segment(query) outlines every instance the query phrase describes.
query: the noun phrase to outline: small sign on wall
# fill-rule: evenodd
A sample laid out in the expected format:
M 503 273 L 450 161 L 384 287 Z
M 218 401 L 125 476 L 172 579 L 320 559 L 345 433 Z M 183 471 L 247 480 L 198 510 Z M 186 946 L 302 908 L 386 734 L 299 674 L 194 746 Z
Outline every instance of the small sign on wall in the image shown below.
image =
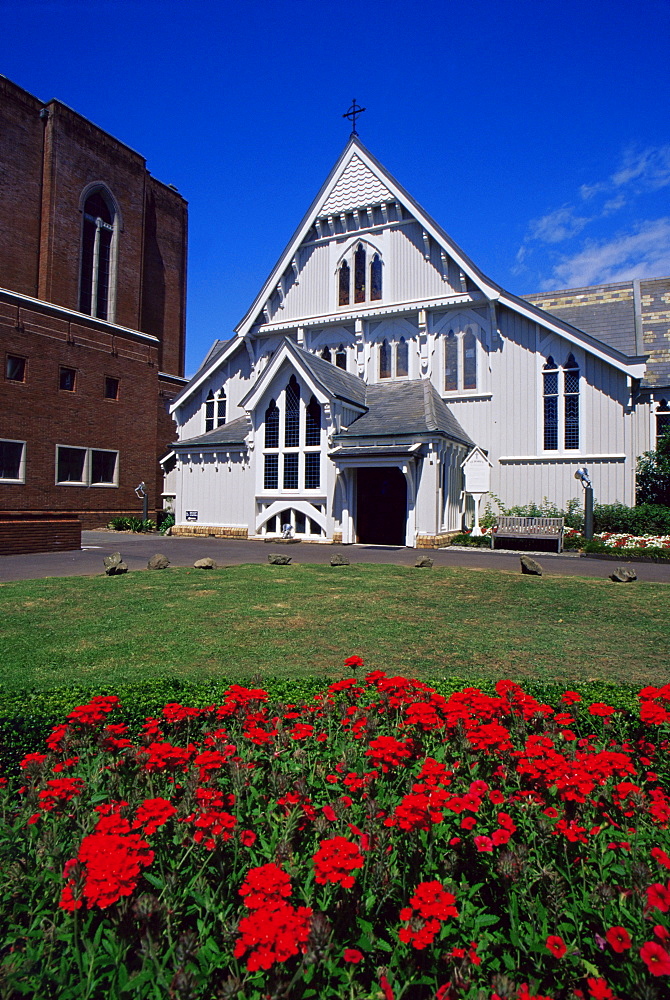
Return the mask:
M 198 511 L 185 511 L 185 517 L 186 521 L 197 522 L 198 518 Z

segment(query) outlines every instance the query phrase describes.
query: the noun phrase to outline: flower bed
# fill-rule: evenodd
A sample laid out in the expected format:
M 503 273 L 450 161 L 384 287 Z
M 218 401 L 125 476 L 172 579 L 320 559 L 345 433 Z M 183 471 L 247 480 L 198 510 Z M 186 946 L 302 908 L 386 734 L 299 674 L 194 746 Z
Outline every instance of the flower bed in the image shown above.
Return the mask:
M 19 790 L 4 778 L 0 792 L 3 821 L 0 833 L 3 995 L 48 998 L 309 998 L 479 1000 L 666 997 L 670 978 L 670 685 L 640 691 L 640 712 L 626 713 L 567 690 L 555 706 L 543 705 L 511 681 L 500 681 L 493 696 L 469 687 L 446 698 L 421 682 L 376 672 L 335 682 L 307 704 L 272 705 L 265 691 L 232 685 L 216 705 L 201 709 L 170 703 L 135 736 L 113 721 L 117 698 L 99 697 L 76 709 L 51 733 L 44 752 L 26 756 Z M 355 672 L 363 663 L 354 656 L 347 663 Z

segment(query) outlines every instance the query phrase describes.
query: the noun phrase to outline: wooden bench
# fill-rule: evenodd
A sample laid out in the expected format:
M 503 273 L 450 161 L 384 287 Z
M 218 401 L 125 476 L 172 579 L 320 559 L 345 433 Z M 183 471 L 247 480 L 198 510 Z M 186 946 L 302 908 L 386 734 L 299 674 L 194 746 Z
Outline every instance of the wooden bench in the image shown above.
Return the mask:
M 535 541 L 548 540 L 557 543 L 557 552 L 561 553 L 563 544 L 564 518 L 542 517 L 500 516 L 492 530 L 491 537 L 491 548 L 496 549 L 496 541 Z M 515 547 L 509 545 L 497 547 Z

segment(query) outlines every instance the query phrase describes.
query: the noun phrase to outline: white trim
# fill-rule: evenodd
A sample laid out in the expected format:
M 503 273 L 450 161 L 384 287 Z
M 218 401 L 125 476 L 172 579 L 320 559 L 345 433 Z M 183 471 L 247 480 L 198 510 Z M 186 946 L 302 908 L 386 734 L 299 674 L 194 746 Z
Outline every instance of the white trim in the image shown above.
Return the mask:
M 627 457 L 624 453 L 596 454 L 586 454 L 575 449 L 574 454 L 548 453 L 541 455 L 502 456 L 497 459 L 499 463 L 521 462 L 526 463 L 542 463 L 548 465 L 559 463 L 580 465 L 587 462 L 600 461 L 614 461 L 618 462 L 625 461 Z
M 190 398 L 223 362 L 227 361 L 232 355 L 242 344 L 244 340 L 240 339 L 233 340 L 223 352 L 215 357 L 207 368 L 205 368 L 198 378 L 187 384 L 187 390 L 179 394 L 171 404 L 168 412 L 172 414 Z

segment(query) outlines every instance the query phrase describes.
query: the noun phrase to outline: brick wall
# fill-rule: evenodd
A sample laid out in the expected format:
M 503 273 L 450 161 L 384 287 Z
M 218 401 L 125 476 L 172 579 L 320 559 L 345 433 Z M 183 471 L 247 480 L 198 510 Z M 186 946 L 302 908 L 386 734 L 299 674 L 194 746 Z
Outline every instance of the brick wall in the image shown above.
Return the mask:
M 81 546 L 81 536 L 82 524 L 78 519 L 46 513 L 30 517 L 22 516 L 10 517 L 0 514 L 0 555 L 6 555 L 56 551 L 79 550 Z

